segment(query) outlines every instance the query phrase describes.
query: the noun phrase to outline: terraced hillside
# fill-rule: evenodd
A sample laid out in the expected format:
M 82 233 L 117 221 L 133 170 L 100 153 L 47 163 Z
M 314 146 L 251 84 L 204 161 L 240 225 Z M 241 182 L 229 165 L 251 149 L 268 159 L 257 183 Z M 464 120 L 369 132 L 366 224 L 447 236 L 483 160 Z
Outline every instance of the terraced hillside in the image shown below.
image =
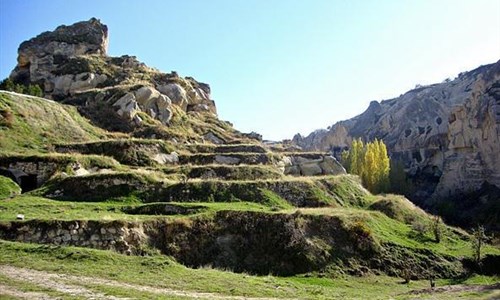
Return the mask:
M 45 99 L 0 90 L 0 297 L 10 299 L 248 299 L 372 299 L 437 297 L 445 299 L 498 297 L 498 271 L 500 267 L 500 249 L 484 244 L 478 261 L 470 245 L 475 237 L 460 229 L 448 226 L 399 195 L 372 195 L 329 154 L 321 152 L 300 152 L 282 145 L 265 145 L 257 133 L 242 134 L 229 123 L 218 118 L 208 85 L 173 72 L 166 74 L 140 63 L 133 57 L 106 57 L 107 27 L 94 19 L 44 33 L 20 45 L 18 63 L 10 78 L 18 84 L 42 85 Z M 440 288 L 429 290 L 429 280 Z
M 96 263 L 108 264 L 107 259 L 141 265 L 145 263 L 156 272 L 174 269 L 191 278 L 227 276 L 243 285 L 233 291 L 219 280 L 208 286 L 195 286 L 184 282 L 164 280 L 161 286 L 172 287 L 181 284 L 184 298 L 191 298 L 200 291 L 224 295 L 316 298 L 337 296 L 335 286 L 343 280 L 352 280 L 358 284 L 372 280 L 382 280 L 395 286 L 401 276 L 416 280 L 411 287 L 383 290 L 381 294 L 405 298 L 404 293 L 424 285 L 429 277 L 441 278 L 444 285 L 446 278 L 460 278 L 476 270 L 471 260 L 470 235 L 463 231 L 440 223 L 441 240 L 437 242 L 431 229 L 434 219 L 402 197 L 393 195 L 372 195 L 361 186 L 359 179 L 328 163 L 327 154 L 313 153 L 273 152 L 260 143 L 246 144 L 178 144 L 156 139 L 135 139 L 125 134 L 113 134 L 93 126 L 70 107 L 47 100 L 0 91 L 2 110 L 10 112 L 9 125 L 1 126 L 2 146 L 0 165 L 2 172 L 0 210 L 1 264 L 77 275 L 88 274 Z M 46 124 L 47 139 L 32 131 L 24 135 L 20 128 L 52 121 L 42 113 L 35 114 L 29 111 L 73 112 L 55 124 Z M 482 273 L 494 275 L 500 251 L 489 246 L 484 249 Z M 53 288 L 34 287 L 3 273 L 10 290 L 27 291 L 33 288 L 52 295 L 59 295 Z M 275 274 L 270 281 L 295 287 L 271 292 L 267 281 L 252 276 L 247 280 L 231 272 L 260 275 Z M 139 283 L 136 278 L 143 266 L 118 277 L 118 282 L 154 285 L 149 274 Z M 112 267 L 98 272 L 100 278 L 112 278 L 118 269 Z M 121 295 L 105 284 L 91 289 L 96 293 L 103 290 L 112 295 Z M 316 168 L 322 171 L 314 176 L 300 176 Z M 57 270 L 42 261 L 53 260 L 61 269 Z M 362 297 L 349 287 L 344 287 L 348 295 Z M 167 298 L 173 296 L 165 290 L 159 293 Z M 150 298 L 157 290 L 138 297 Z M 492 277 L 479 277 L 489 283 Z M 20 213 L 25 220 L 15 220 Z M 133 289 L 127 295 L 137 296 Z M 184 270 L 179 264 L 193 268 Z M 70 131 L 57 128 L 75 128 Z

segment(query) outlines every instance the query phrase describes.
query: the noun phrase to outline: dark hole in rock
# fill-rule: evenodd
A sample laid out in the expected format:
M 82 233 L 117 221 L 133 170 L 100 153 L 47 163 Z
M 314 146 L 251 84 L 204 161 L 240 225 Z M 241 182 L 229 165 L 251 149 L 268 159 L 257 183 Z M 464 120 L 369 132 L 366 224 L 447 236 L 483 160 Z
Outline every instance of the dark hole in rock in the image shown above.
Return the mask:
M 412 132 L 411 129 L 407 129 L 406 131 L 405 129 L 405 137 L 406 137 L 410 136 Z
M 37 174 L 28 174 L 21 170 L 17 169 L 4 169 L 0 168 L 0 175 L 3 176 L 11 178 L 14 181 L 21 187 L 23 193 L 36 189 L 38 186 Z
M 438 125 L 442 124 L 442 119 L 443 118 L 439 117 L 437 119 L 436 117 L 436 122 Z
M 20 186 L 22 190 L 22 193 L 28 192 L 37 188 L 37 175 L 35 174 L 28 174 L 20 177 L 21 183 L 20 181 Z
M 412 158 L 418 160 L 416 161 L 420 163 L 422 161 L 422 157 L 419 151 L 414 151 L 412 154 Z

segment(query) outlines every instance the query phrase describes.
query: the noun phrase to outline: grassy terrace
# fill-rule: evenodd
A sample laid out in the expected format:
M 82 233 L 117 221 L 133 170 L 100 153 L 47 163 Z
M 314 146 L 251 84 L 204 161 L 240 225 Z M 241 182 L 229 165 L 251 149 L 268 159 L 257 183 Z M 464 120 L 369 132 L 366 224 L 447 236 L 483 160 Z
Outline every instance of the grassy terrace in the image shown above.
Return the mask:
M 156 214 L 150 214 L 152 215 L 127 213 L 123 212 L 128 208 L 137 208 L 146 206 L 130 198 L 125 198 L 120 202 L 113 201 L 99 202 L 73 202 L 52 200 L 46 198 L 26 195 L 22 195 L 11 199 L 5 199 L 0 202 L 0 221 L 14 221 L 17 214 L 21 213 L 25 215 L 25 220 L 101 220 L 105 221 L 114 220 L 139 221 L 163 218 L 174 219 L 184 216 L 176 215 L 171 216 Z M 194 207 L 201 207 L 200 212 L 193 215 L 207 214 L 211 214 L 217 211 L 226 210 L 271 212 L 271 208 L 268 206 L 247 202 L 221 203 L 177 203 L 163 203 L 187 208 Z
M 27 195 L 21 195 L 10 199 L 5 199 L 0 202 L 0 221 L 6 222 L 15 221 L 16 215 L 20 213 L 25 215 L 26 220 L 38 220 L 42 221 L 59 220 L 99 220 L 103 221 L 120 220 L 130 221 L 169 220 L 188 218 L 214 218 L 217 212 L 224 211 L 258 212 L 272 214 L 280 213 L 300 215 L 314 215 L 319 217 L 330 216 L 340 217 L 347 224 L 361 223 L 366 225 L 377 241 L 401 246 L 411 249 L 427 249 L 441 254 L 462 257 L 472 255 L 468 234 L 456 228 L 443 226 L 443 240 L 439 243 L 435 242 L 431 232 L 420 234 L 413 229 L 412 225 L 393 219 L 378 211 L 372 211 L 360 208 L 333 207 L 321 208 L 296 208 L 284 203 L 274 203 L 262 204 L 247 202 L 211 202 L 179 203 L 175 202 L 143 204 L 132 198 L 124 198 L 119 202 L 114 201 L 98 202 L 76 202 L 60 201 Z M 168 205 L 188 210 L 187 214 L 163 214 L 155 208 L 161 208 Z M 486 246 L 483 253 L 500 255 L 500 249 Z

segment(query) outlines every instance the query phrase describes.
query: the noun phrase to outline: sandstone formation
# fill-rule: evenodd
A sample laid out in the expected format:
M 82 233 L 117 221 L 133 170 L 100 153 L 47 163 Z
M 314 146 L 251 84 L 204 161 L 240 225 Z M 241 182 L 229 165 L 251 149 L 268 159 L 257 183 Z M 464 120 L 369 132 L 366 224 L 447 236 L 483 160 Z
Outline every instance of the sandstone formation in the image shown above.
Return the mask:
M 500 62 L 483 66 L 469 72 L 462 73 L 455 79 L 427 86 L 420 86 L 396 98 L 379 102 L 373 101 L 365 112 L 351 119 L 336 123 L 327 130 L 318 130 L 305 137 L 296 134 L 292 143 L 308 150 L 323 150 L 331 151 L 337 155 L 350 144 L 353 138 L 361 137 L 366 140 L 383 139 L 387 145 L 392 160 L 403 160 L 408 174 L 416 185 L 416 191 L 412 196 L 413 200 L 425 204 L 444 198 L 460 200 L 461 196 L 479 190 L 484 183 L 500 187 Z
M 332 175 L 346 174 L 346 172 L 342 165 L 331 155 L 315 154 L 302 154 L 298 153 L 293 155 L 285 156 L 283 158 L 278 164 L 282 169 L 284 174 L 288 175 L 301 176 Z
M 100 101 L 114 108 L 118 115 L 135 127 L 140 125 L 144 120 L 137 114 L 143 112 L 165 125 L 169 124 L 173 114 L 172 105 L 176 105 L 184 112 L 192 111 L 216 115 L 215 103 L 210 97 L 210 86 L 197 81 L 191 77 L 181 78 L 174 72 L 166 74 L 145 65 L 132 56 L 111 57 L 107 56 L 108 36 L 108 27 L 93 17 L 90 21 L 79 22 L 69 26 L 59 26 L 54 32 L 45 32 L 21 44 L 18 51 L 18 63 L 9 77 L 15 82 L 26 84 L 37 84 L 42 87 L 46 98 L 90 106 Z

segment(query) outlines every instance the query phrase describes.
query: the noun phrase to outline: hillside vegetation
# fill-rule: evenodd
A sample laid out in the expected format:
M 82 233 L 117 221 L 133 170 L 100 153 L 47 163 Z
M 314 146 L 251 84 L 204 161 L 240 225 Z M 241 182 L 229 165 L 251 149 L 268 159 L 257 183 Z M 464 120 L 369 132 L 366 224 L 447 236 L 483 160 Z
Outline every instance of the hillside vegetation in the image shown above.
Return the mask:
M 5 166 L 19 166 L 23 164 L 54 165 L 50 174 L 38 189 L 18 196 L 19 188 L 11 179 L 2 176 L 0 211 L 0 233 L 2 239 L 56 245 L 65 254 L 51 255 L 44 250 L 49 247 L 2 242 L 0 248 L 18 254 L 2 256 L 2 264 L 21 266 L 19 257 L 38 270 L 55 271 L 41 261 L 56 259 L 66 273 L 85 274 L 98 263 L 104 271 L 99 277 L 106 278 L 119 270 L 103 268 L 108 259 L 135 262 L 133 258 L 100 251 L 78 250 L 69 246 L 90 247 L 115 252 L 149 257 L 148 270 L 164 264 L 161 270 L 182 271 L 187 278 L 205 278 L 209 281 L 218 276 L 229 277 L 239 281 L 241 286 L 229 293 L 233 295 L 311 298 L 327 298 L 343 294 L 355 298 L 377 293 L 405 298 L 404 293 L 423 286 L 428 278 L 462 278 L 475 269 L 471 259 L 470 237 L 466 232 L 440 223 L 440 242 L 436 241 L 432 228 L 435 219 L 401 196 L 389 195 L 374 196 L 362 187 L 358 177 L 350 175 L 295 177 L 283 175 L 277 164 L 284 154 L 272 153 L 256 144 L 241 144 L 218 146 L 208 144 L 176 145 L 159 140 L 126 138 L 122 133 L 117 140 L 110 134 L 94 126 L 70 107 L 44 99 L 1 93 L 3 109 L 13 112 L 12 124 L 1 128 L 3 152 L 0 162 Z M 364 276 L 350 281 L 355 285 L 365 285 L 374 280 L 382 280 L 392 288 L 368 288 L 361 294 L 351 287 L 335 289 L 351 276 Z M 266 155 L 266 159 L 247 159 L 249 164 L 235 165 L 214 162 L 201 156 L 236 155 L 241 159 Z M 228 271 L 262 275 L 273 274 L 272 282 L 288 287 L 279 292 L 268 290 L 268 281 L 255 278 L 251 282 Z M 189 280 L 181 285 L 183 290 L 228 293 L 219 279 L 206 287 L 190 285 Z M 152 285 L 152 274 L 140 281 L 136 281 L 136 269 L 112 280 Z M 179 162 L 163 165 L 153 159 L 155 154 L 175 152 L 179 154 Z M 483 258 L 493 262 L 500 253 L 498 249 L 486 245 L 483 249 Z M 40 138 L 37 131 L 19 130 L 29 124 L 37 128 L 44 127 L 50 138 Z M 65 117 L 59 119 L 57 127 L 43 111 L 61 112 Z M 76 267 L 71 259 L 63 258 L 73 253 L 88 262 Z M 398 288 L 398 277 L 416 280 L 410 287 Z M 122 295 L 106 286 L 92 286 L 93 290 Z M 178 263 L 197 268 L 207 266 L 226 271 L 185 269 Z M 25 289 L 30 288 L 24 283 L 6 278 L 11 285 Z M 482 272 L 494 274 L 494 266 L 484 266 Z M 178 280 L 165 282 L 166 286 L 181 284 Z M 15 220 L 20 213 L 25 215 L 24 222 Z M 34 142 L 28 149 L 22 141 Z M 137 296 L 138 292 L 130 291 L 127 295 Z M 50 288 L 43 292 L 54 293 Z
M 122 299 L 351 299 L 478 298 L 497 297 L 500 249 L 489 244 L 489 238 L 453 227 L 420 209 L 403 196 L 387 194 L 374 195 L 364 188 L 359 176 L 347 174 L 343 166 L 328 152 L 304 152 L 285 145 L 267 145 L 259 134 L 238 132 L 231 123 L 219 120 L 209 85 L 174 73 L 163 73 L 147 66 L 131 56 L 107 57 L 108 28 L 95 18 L 42 34 L 20 45 L 18 63 L 10 78 L 15 85 L 43 87 L 44 99 L 0 90 L 0 297 L 10 299 Z M 366 151 L 373 163 L 377 152 L 384 161 L 378 169 L 386 178 L 388 163 L 383 144 L 377 143 L 382 151 Z

